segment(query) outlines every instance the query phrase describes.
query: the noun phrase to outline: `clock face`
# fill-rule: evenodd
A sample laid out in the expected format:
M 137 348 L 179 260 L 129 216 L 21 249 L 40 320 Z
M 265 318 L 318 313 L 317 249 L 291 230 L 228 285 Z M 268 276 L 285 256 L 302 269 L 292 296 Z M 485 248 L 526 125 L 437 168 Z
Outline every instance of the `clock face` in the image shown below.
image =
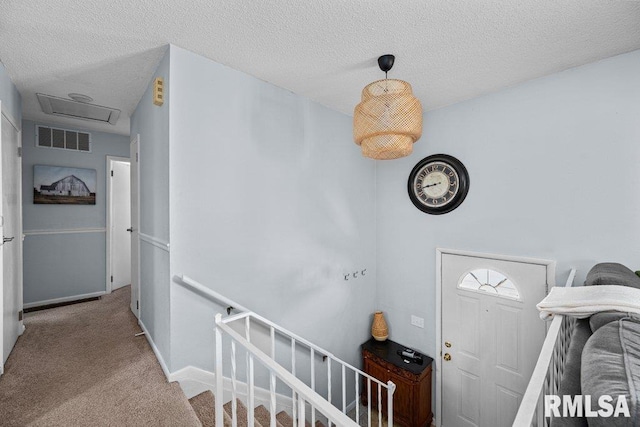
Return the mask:
M 409 177 L 408 184 L 408 191 L 411 200 L 416 207 L 424 212 L 432 214 L 441 214 L 449 212 L 458 207 L 466 196 L 469 186 L 469 177 L 466 169 L 460 161 L 451 156 L 441 154 L 427 157 L 416 164 Z

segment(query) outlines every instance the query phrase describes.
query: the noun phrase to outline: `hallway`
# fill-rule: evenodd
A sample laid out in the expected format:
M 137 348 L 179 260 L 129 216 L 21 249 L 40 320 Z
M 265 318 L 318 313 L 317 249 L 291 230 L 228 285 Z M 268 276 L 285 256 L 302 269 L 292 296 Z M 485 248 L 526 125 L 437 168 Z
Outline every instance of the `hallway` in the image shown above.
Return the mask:
M 4 426 L 120 426 L 129 425 L 180 426 L 201 425 L 178 383 L 168 383 L 147 341 L 143 336 L 134 337 L 140 330 L 135 317 L 129 309 L 130 287 L 126 286 L 98 300 L 25 314 L 26 331 L 19 339 L 6 364 L 6 372 L 0 379 L 0 424 Z

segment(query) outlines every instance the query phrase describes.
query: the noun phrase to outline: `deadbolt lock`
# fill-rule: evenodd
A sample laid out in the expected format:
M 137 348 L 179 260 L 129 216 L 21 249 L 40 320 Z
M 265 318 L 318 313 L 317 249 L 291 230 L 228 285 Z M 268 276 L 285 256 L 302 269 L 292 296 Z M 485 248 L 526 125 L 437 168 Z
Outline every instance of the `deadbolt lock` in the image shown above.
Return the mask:
M 452 346 L 450 342 L 446 341 L 445 342 L 445 347 L 450 348 Z
M 445 353 L 443 357 L 445 361 L 450 361 L 451 359 L 451 355 L 449 353 Z

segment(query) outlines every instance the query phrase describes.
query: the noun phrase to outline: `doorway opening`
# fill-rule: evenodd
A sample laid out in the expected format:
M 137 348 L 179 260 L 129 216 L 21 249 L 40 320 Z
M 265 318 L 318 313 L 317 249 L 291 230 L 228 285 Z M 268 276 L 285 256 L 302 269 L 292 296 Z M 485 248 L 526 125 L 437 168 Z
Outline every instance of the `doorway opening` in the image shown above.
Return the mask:
M 131 169 L 130 160 L 126 158 L 107 156 L 107 225 L 106 229 L 107 251 L 107 269 L 106 292 L 110 293 L 114 290 L 131 284 L 131 236 L 132 232 L 131 217 Z

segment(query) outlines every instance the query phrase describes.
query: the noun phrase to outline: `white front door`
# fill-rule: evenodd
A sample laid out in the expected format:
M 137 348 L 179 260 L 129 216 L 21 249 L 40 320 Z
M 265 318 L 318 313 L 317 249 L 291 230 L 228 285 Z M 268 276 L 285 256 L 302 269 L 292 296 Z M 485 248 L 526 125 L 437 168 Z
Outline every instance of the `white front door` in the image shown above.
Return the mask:
M 546 296 L 549 275 L 554 269 L 554 263 L 545 261 L 518 261 L 513 258 L 504 259 L 466 254 L 441 253 L 441 377 L 442 427 L 465 427 L 469 426 L 494 427 L 511 426 L 538 357 L 545 335 L 545 322 L 540 319 L 535 305 Z
M 2 328 L 3 336 L 2 365 L 3 367 L 21 332 L 22 327 L 19 318 L 19 313 L 22 309 L 22 288 L 21 241 L 22 237 L 21 226 L 21 162 L 17 151 L 20 145 L 19 132 L 4 115 L 2 115 L 1 130 L 2 139 L 1 160 L 1 177 L 2 205 L 1 209 L 3 242 L 0 248 L 0 256 L 2 260 L 0 272 L 2 279 L 2 303 L 3 313 Z
M 111 174 L 110 197 L 110 217 L 111 259 L 112 290 L 131 284 L 131 230 L 131 200 L 130 193 L 131 189 L 130 174 L 130 163 L 127 161 L 112 161 L 110 163 Z
M 138 194 L 139 172 L 139 136 L 135 136 L 131 141 L 130 152 L 130 210 L 131 214 L 130 225 L 132 229 L 130 242 L 131 246 L 130 255 L 131 253 L 131 309 L 135 315 L 139 318 L 140 309 L 139 296 L 139 198 Z

